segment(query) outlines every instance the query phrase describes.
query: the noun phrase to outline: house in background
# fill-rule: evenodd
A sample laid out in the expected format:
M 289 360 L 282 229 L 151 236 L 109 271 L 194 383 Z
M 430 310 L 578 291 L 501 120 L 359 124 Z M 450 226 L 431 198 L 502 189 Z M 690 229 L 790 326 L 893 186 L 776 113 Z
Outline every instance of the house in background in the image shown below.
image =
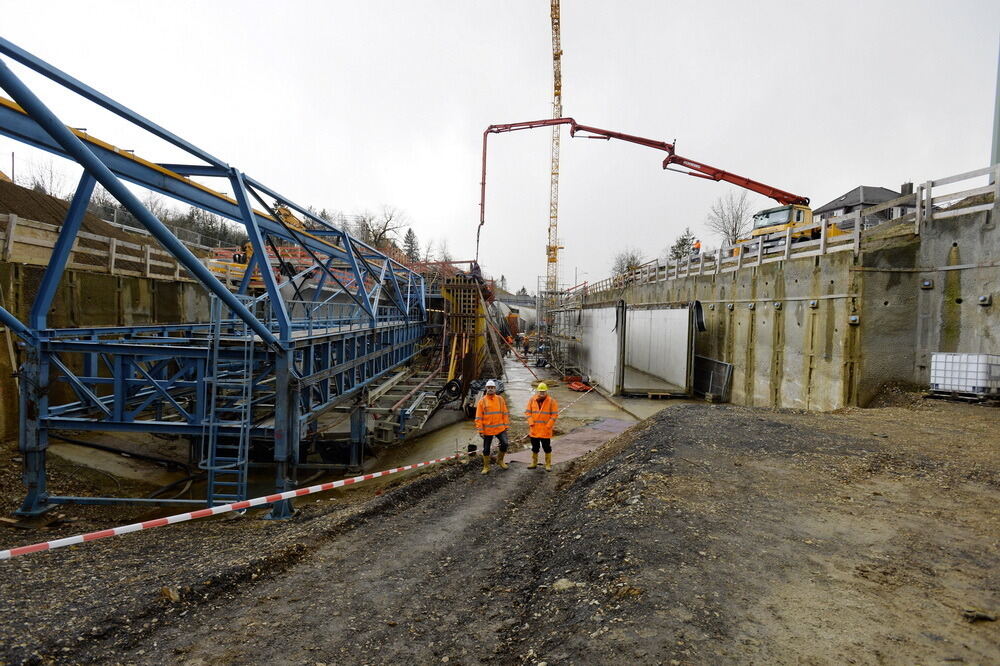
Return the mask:
M 818 208 L 813 211 L 814 220 L 825 220 L 853 213 L 860 209 L 867 208 L 913 193 L 913 183 L 904 183 L 901 188 L 903 192 L 897 192 L 883 187 L 867 186 L 860 186 Z M 873 215 L 866 216 L 865 226 L 872 226 L 881 222 L 900 217 L 914 210 L 915 204 L 903 204 L 898 206 L 894 206 Z

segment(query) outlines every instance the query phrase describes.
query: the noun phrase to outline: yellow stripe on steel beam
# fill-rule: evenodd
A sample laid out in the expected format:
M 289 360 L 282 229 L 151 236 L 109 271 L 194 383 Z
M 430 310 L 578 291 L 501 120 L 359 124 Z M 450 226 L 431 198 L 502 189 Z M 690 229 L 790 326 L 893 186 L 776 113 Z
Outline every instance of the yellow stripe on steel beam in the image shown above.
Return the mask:
M 236 200 L 223 193 L 219 192 L 150 161 L 135 155 L 132 151 L 124 150 L 75 128 L 68 127 L 79 139 L 130 160 L 136 163 L 160 173 L 168 177 L 201 190 L 232 205 L 238 205 Z M 322 238 L 301 230 L 295 230 L 299 233 L 342 253 L 347 250 Z M 27 116 L 28 115 L 20 106 L 10 99 L 0 96 L 0 105 Z M 253 213 L 261 217 L 276 222 L 280 222 L 275 217 L 267 213 L 253 209 Z

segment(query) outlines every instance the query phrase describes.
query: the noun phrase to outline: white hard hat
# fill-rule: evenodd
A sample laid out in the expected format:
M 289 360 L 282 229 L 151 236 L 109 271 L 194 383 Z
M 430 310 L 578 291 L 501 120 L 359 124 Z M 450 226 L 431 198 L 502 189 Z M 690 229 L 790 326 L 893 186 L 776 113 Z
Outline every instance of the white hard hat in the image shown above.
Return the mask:
M 493 380 L 488 380 L 485 386 L 488 387 L 496 387 L 497 385 L 495 381 Z

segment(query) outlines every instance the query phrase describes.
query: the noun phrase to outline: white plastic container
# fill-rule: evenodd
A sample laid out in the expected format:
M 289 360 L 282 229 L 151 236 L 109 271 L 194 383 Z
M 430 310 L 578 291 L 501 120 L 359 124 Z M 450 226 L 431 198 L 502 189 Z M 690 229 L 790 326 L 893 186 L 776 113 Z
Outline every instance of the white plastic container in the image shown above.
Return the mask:
M 1000 395 L 1000 355 L 990 354 L 943 353 L 934 352 L 931 360 L 930 389 L 936 391 L 970 393 L 980 395 Z

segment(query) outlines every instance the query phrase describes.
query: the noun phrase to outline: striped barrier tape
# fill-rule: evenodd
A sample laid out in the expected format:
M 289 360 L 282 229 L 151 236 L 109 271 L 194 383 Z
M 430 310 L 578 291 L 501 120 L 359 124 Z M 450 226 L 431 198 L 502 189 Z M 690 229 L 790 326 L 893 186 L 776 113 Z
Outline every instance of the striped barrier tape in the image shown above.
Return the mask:
M 100 539 L 211 516 L 268 504 L 338 488 L 405 471 L 437 464 L 466 455 L 455 454 L 447 457 L 335 481 L 290 491 L 189 512 L 80 535 L 0 551 L 0 560 L 7 560 L 17 556 L 93 541 Z

